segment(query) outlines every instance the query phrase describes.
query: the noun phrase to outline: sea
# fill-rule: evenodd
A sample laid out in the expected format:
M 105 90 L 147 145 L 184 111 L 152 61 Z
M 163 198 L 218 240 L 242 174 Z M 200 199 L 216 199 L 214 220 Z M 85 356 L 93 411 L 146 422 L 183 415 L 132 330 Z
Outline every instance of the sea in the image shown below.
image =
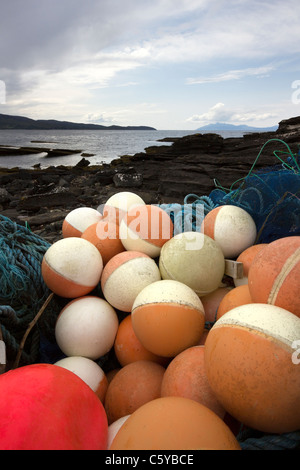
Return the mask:
M 42 152 L 23 155 L 14 154 L 6 155 L 0 155 L 0 168 L 12 168 L 17 167 L 25 169 L 31 168 L 38 164 L 43 168 L 62 165 L 69 166 L 75 166 L 84 157 L 89 161 L 91 165 L 100 165 L 104 163 L 109 163 L 113 160 L 125 155 L 133 155 L 137 153 L 144 152 L 147 147 L 165 145 L 172 145 L 172 142 L 159 142 L 160 139 L 185 136 L 200 133 L 196 131 L 182 130 L 63 130 L 0 130 L 0 147 L 38 147 Z M 46 151 L 48 149 L 67 149 L 76 152 L 63 156 L 49 157 Z M 224 138 L 235 137 L 241 137 L 246 133 L 242 131 L 214 131 Z

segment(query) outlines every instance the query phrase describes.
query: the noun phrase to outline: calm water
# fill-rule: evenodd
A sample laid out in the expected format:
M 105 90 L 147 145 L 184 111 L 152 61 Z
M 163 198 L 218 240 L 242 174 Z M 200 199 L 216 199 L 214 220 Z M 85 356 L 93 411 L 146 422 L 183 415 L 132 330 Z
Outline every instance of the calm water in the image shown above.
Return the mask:
M 84 153 L 93 154 L 94 156 L 85 157 L 93 164 L 109 163 L 110 161 L 123 155 L 133 155 L 136 153 L 144 151 L 146 147 L 157 145 L 171 145 L 171 143 L 162 143 L 157 141 L 165 137 L 181 137 L 188 135 L 195 134 L 196 131 L 167 130 L 153 131 L 119 131 L 103 130 L 99 131 L 83 130 L 48 130 L 44 131 L 32 130 L 0 130 L 0 146 L 31 147 L 80 150 Z M 0 167 L 13 168 L 11 167 L 29 168 L 40 162 L 41 168 L 60 165 L 76 165 L 82 158 L 81 152 L 75 154 L 59 157 L 47 157 L 46 153 L 39 154 L 0 156 Z M 218 133 L 224 137 L 241 137 L 243 132 L 235 132 L 221 131 Z

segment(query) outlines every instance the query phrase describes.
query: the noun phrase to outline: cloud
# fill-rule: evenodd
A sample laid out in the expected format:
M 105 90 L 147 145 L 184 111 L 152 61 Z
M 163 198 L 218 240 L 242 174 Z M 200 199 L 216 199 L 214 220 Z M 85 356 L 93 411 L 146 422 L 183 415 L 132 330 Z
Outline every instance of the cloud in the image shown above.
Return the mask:
M 243 112 L 232 109 L 226 107 L 224 103 L 219 102 L 211 108 L 205 113 L 197 115 L 194 115 L 187 119 L 188 122 L 203 123 L 229 122 L 232 123 L 243 123 L 247 122 L 264 121 L 268 119 L 277 117 L 277 113 L 271 112 L 266 112 L 262 113 L 258 111 L 254 112 L 245 111 Z
M 226 81 L 235 80 L 239 80 L 245 77 L 254 76 L 261 78 L 268 76 L 276 67 L 269 65 L 265 66 L 235 70 L 231 70 L 226 72 L 217 74 L 214 76 L 198 78 L 191 78 L 187 79 L 186 83 L 190 85 L 196 84 L 215 83 Z

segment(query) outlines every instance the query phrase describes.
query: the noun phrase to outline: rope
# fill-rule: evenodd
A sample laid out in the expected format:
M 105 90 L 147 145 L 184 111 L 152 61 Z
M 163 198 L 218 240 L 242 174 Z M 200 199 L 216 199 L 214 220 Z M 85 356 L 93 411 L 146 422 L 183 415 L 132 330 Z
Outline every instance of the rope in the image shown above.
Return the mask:
M 193 231 L 200 231 L 200 227 L 205 215 L 217 206 L 210 197 L 205 195 L 201 196 L 191 193 L 185 196 L 183 205 L 177 204 L 161 204 L 160 207 L 168 213 L 172 220 L 174 225 L 174 235 L 184 232 Z
M 293 432 L 289 433 L 278 434 L 265 434 L 257 432 L 247 429 L 237 435 L 237 439 L 239 442 L 242 450 L 296 450 L 300 449 L 300 431 Z
M 20 343 L 28 327 L 50 293 L 41 276 L 41 262 L 45 251 L 49 248 L 50 244 L 37 235 L 33 234 L 27 226 L 22 226 L 0 214 L 0 323 L 8 359 L 13 361 L 20 348 Z M 22 361 L 27 364 L 35 362 L 39 353 L 40 332 L 38 328 L 34 328 L 29 336 L 26 347 L 22 352 Z

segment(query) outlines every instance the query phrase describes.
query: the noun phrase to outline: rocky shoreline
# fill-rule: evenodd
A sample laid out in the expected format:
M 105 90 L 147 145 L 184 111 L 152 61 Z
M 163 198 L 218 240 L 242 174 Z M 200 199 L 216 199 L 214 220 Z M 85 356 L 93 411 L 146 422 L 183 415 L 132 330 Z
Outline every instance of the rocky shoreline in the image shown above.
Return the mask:
M 166 139 L 173 142 L 171 146 L 152 146 L 133 156 L 123 156 L 107 164 L 92 166 L 85 157 L 74 167 L 58 166 L 49 166 L 46 170 L 36 167 L 32 169 L 0 168 L 0 213 L 18 223 L 28 225 L 32 231 L 51 243 L 61 238 L 62 223 L 67 213 L 80 206 L 97 207 L 102 204 L 113 194 L 120 191 L 132 191 L 140 195 L 147 204 L 183 203 L 185 195 L 192 193 L 200 196 L 207 195 L 219 185 L 228 189 L 235 182 L 249 173 L 263 146 L 268 143 L 255 164 L 255 169 L 277 164 L 278 160 L 273 152 L 284 152 L 281 158 L 286 159 L 288 149 L 284 144 L 288 145 L 293 154 L 298 154 L 300 142 L 300 116 L 279 122 L 278 131 L 262 133 L 252 133 L 240 138 L 223 138 L 216 134 L 196 134 L 174 139 Z

